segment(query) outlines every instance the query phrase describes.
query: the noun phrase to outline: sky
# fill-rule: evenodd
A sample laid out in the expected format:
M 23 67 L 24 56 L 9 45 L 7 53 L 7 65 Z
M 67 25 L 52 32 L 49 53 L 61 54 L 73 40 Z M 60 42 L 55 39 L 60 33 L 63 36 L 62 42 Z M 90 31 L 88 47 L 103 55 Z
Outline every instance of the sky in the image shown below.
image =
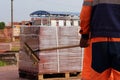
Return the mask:
M 83 1 L 84 0 L 13 0 L 13 21 L 15 22 L 19 22 L 25 20 L 30 20 L 31 17 L 29 16 L 30 14 L 31 13 L 38 10 L 53 11 L 62 11 L 66 12 L 64 11 L 71 12 L 80 12 L 81 10 L 82 5 Z M 6 23 L 9 23 L 11 20 L 11 0 L 0 0 L 0 22 L 2 22 L 2 21 Z

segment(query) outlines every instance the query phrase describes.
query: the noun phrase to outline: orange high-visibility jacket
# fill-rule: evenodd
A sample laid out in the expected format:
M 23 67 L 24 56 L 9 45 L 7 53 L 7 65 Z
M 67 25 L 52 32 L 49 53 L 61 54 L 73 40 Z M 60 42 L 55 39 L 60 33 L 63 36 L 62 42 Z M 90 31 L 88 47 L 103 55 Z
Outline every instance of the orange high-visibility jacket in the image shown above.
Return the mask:
M 90 32 L 90 22 L 92 10 L 92 6 L 93 0 L 84 0 L 83 6 L 80 14 L 80 22 L 81 20 L 80 24 L 81 30 L 80 29 L 80 34 L 82 34 L 82 36 L 88 36 Z
M 91 31 L 91 37 L 107 37 L 120 38 L 120 13 L 119 15 L 120 11 L 120 0 L 84 0 L 83 6 L 80 16 L 81 23 L 80 24 L 81 28 L 80 33 L 83 34 L 83 37 L 90 33 Z
M 90 56 L 89 62 L 87 59 L 86 62 L 88 61 L 90 64 L 88 66 L 90 70 L 91 68 L 90 69 L 91 65 L 90 61 L 91 57 L 93 60 L 92 55 L 94 56 L 94 57 L 98 57 L 98 59 L 93 61 L 95 61 L 95 65 L 94 62 L 93 62 L 92 67 L 96 72 L 101 73 L 107 69 L 109 68 L 113 68 L 117 74 L 116 80 L 120 80 L 118 79 L 117 79 L 120 73 L 119 62 L 116 62 L 117 60 L 119 61 L 120 57 L 119 59 L 120 54 L 119 56 L 120 50 L 119 52 L 120 38 L 120 5 L 120 0 L 84 0 L 83 7 L 80 16 L 80 25 L 81 29 L 80 32 L 84 38 L 89 37 L 89 33 L 91 37 L 91 43 L 93 43 L 92 47 L 87 48 L 90 49 L 88 52 L 85 56 L 89 54 L 90 53 L 89 58 Z M 104 55 L 105 57 L 103 60 L 104 61 L 96 62 L 100 60 L 98 55 L 102 53 L 109 53 L 112 55 L 112 56 L 109 62 L 109 59 L 107 63 L 106 57 L 110 57 L 106 55 Z M 97 79 L 98 76 L 96 74 L 94 77 L 96 76 L 96 79 L 89 79 L 92 80 L 108 80 L 106 79 L 102 79 L 99 77 L 101 79 Z M 109 49 L 108 52 L 103 52 L 103 50 L 99 51 L 99 47 L 100 49 L 103 48 L 105 50 Z M 101 67 L 102 64 L 104 64 L 106 65 Z M 91 52 L 90 52 L 92 48 L 92 54 L 91 56 Z M 110 62 L 113 59 L 113 63 Z M 103 58 L 102 55 L 101 58 Z M 115 52 L 112 54 L 111 53 Z M 118 55 L 116 56 L 113 55 Z M 115 62 L 114 61 L 115 58 Z M 109 70 L 108 72 L 110 72 Z M 94 55 L 93 54 L 94 52 Z M 117 71 L 119 72 L 116 72 Z

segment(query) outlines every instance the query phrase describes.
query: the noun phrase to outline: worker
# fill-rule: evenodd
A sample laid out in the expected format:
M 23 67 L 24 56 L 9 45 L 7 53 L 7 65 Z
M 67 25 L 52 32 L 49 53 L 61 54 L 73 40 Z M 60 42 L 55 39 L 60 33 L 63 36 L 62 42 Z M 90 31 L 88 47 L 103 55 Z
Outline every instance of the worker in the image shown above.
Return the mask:
M 81 38 L 80 43 L 80 47 L 81 47 L 85 48 L 84 59 L 83 63 L 82 80 L 120 80 L 120 0 L 84 0 L 84 1 L 81 13 L 80 14 L 80 21 L 81 19 L 80 25 L 81 29 L 80 30 Z M 88 73 L 88 77 L 87 75 Z

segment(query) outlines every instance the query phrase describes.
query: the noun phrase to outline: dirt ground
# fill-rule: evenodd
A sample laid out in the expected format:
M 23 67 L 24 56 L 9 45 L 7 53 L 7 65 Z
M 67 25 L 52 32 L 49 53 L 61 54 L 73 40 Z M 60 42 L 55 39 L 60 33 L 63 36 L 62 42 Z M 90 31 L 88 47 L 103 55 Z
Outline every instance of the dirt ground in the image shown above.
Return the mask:
M 16 65 L 12 65 L 10 66 L 0 67 L 0 80 L 27 80 L 29 79 L 25 79 L 19 78 L 18 73 L 18 67 Z

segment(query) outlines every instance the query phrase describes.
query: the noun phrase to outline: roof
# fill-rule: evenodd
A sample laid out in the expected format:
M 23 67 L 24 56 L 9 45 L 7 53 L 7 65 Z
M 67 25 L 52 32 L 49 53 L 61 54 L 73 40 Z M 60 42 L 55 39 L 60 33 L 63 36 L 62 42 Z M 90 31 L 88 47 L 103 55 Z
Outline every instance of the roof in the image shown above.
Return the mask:
M 60 16 L 67 16 L 72 15 L 70 16 L 74 15 L 79 16 L 79 13 L 71 12 L 63 12 L 51 11 L 38 10 L 38 11 L 33 12 L 29 15 L 32 17 L 32 16 L 36 16 L 39 17 L 44 15 L 45 16 L 53 15 Z

